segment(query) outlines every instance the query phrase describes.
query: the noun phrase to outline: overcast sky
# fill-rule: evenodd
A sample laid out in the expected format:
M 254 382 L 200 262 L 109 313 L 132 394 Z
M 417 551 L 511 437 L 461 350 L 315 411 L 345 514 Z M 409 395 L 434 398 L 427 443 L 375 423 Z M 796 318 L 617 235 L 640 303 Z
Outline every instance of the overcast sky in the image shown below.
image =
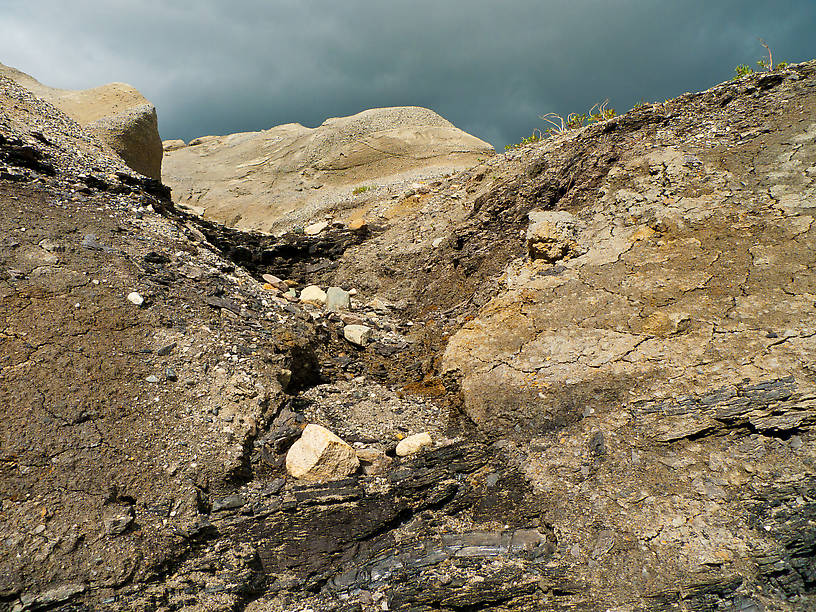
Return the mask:
M 80 89 L 120 80 L 132 84 L 157 106 L 162 138 L 183 138 L 261 129 L 293 121 L 312 127 L 333 116 L 344 116 L 372 107 L 414 105 L 431 108 L 461 128 L 502 149 L 545 124 L 537 116 L 549 112 L 585 111 L 605 97 L 621 112 L 640 100 L 655 101 L 706 88 L 731 77 L 736 64 L 753 64 L 766 53 L 757 40 L 761 36 L 771 45 L 775 60 L 801 61 L 816 58 L 816 0 L 79 0 L 0 0 L 0 61 L 27 72 L 48 86 Z

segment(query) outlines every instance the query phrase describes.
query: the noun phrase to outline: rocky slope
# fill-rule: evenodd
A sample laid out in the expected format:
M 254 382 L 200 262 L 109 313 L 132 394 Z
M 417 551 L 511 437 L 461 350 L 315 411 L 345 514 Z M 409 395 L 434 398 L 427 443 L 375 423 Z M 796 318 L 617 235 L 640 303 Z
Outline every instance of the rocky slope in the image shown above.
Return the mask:
M 14 68 L 0 64 L 0 75 L 10 79 L 58 108 L 115 151 L 131 169 L 154 179 L 161 179 L 162 145 L 159 135 L 156 108 L 137 90 L 126 83 L 112 83 L 86 90 L 64 90 L 44 85 L 32 77 Z
M 165 180 L 172 189 L 174 201 L 213 220 L 242 229 L 280 232 L 324 220 L 346 221 L 366 215 L 369 203 L 403 190 L 411 182 L 438 177 L 468 168 L 495 153 L 490 145 L 458 129 L 433 111 L 416 106 L 366 110 L 350 117 L 330 118 L 314 129 L 295 124 L 280 125 L 264 131 L 197 138 L 186 145 L 181 141 L 167 141 L 163 168 Z
M 2 431 L 0 599 L 13 609 L 216 610 L 810 610 L 816 605 L 816 384 L 813 371 L 816 151 L 816 61 L 775 73 L 750 76 L 497 156 L 459 174 L 368 203 L 366 225 L 331 224 L 315 235 L 245 233 L 175 210 L 160 184 L 132 175 L 63 114 L 1 78 L 0 203 L 2 210 L 0 399 L 7 408 Z M 309 483 L 286 476 L 285 455 L 307 422 L 325 426 L 355 447 L 363 469 L 338 481 Z M 348 306 L 332 313 L 297 292 L 310 284 L 356 289 Z M 434 443 L 412 455 L 397 454 L 397 440 L 427 430 Z M 346 327 L 363 324 L 371 340 L 349 342 Z

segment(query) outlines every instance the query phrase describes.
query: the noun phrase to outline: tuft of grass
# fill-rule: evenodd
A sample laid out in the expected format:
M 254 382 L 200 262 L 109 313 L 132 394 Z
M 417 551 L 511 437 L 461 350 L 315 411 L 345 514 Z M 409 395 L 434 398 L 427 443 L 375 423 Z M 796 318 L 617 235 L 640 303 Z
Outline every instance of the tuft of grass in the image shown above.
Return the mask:
M 505 150 L 509 150 L 521 147 L 521 146 L 532 143 L 537 142 L 545 138 L 545 134 L 540 130 L 536 128 L 529 137 L 524 138 L 518 143 L 505 145 Z
M 768 58 L 758 60 L 757 65 L 761 71 L 771 72 L 775 70 L 783 70 L 790 64 L 786 61 L 778 62 L 774 67 L 772 52 L 769 46 L 761 37 L 758 42 L 765 48 L 768 54 Z M 748 64 L 742 64 L 735 67 L 736 76 L 731 80 L 737 80 L 743 77 L 754 73 L 755 72 Z
M 359 186 L 352 191 L 353 195 L 359 195 L 373 189 L 373 187 L 371 186 Z
M 565 118 L 553 112 L 538 117 L 552 126 L 544 130 L 534 129 L 531 135 L 518 143 L 506 145 L 504 150 L 511 150 L 532 143 L 537 142 L 554 135 L 577 129 L 594 122 L 604 121 L 616 116 L 615 108 L 608 108 L 609 100 L 607 99 L 602 102 L 597 103 L 586 113 L 571 113 Z

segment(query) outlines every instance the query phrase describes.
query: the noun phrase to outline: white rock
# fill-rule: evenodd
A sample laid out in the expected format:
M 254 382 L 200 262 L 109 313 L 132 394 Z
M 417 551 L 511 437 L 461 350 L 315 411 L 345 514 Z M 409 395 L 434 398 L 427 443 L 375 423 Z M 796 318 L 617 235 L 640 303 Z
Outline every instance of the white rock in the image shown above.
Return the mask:
M 327 298 L 326 307 L 328 311 L 347 310 L 350 306 L 350 293 L 338 287 L 329 287 L 327 294 Z
M 286 464 L 287 472 L 292 476 L 299 479 L 314 481 L 338 479 L 343 478 L 355 472 L 359 467 L 359 461 L 353 448 L 329 430 L 319 425 L 309 423 L 304 430 L 299 440 L 294 443 L 288 452 L 286 458 Z
M 412 435 L 405 438 L 398 443 L 396 450 L 396 455 L 403 457 L 415 454 L 425 447 L 432 445 L 432 440 L 430 435 L 427 431 L 419 434 Z
M 308 235 L 317 235 L 329 226 L 329 221 L 322 221 L 306 226 L 304 229 L 304 233 Z
M 372 336 L 372 329 L 363 325 L 352 324 L 350 325 L 346 325 L 343 330 L 344 338 L 350 342 L 361 346 L 365 346 L 368 343 Z
M 304 302 L 308 302 L 320 305 L 325 305 L 327 300 L 327 294 L 319 287 L 315 285 L 310 285 L 303 289 L 300 295 L 300 300 Z
M 432 242 L 432 247 L 434 248 L 438 248 L 444 243 L 445 239 L 446 238 L 441 237 L 434 239 Z
M 132 292 L 127 296 L 127 300 L 137 306 L 141 306 L 144 302 L 144 298 L 140 294 L 136 292 Z

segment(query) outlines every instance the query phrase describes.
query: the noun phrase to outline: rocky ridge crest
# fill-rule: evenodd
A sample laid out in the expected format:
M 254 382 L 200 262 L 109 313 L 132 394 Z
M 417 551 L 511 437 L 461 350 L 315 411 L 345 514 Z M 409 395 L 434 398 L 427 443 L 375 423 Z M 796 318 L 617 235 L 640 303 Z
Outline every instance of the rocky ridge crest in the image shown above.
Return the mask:
M 0 64 L 0 75 L 10 79 L 58 108 L 86 129 L 91 134 L 112 148 L 130 168 L 150 178 L 161 180 L 162 146 L 159 135 L 156 109 L 138 90 L 125 83 L 112 83 L 86 90 L 67 90 L 49 87 L 17 69 Z

